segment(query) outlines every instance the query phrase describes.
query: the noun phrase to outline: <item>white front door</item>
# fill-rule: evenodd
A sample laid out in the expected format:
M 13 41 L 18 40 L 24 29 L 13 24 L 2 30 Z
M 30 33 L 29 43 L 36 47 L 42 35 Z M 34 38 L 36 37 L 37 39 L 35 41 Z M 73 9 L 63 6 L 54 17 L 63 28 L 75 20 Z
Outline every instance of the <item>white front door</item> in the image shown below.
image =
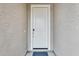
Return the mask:
M 49 5 L 40 5 L 42 6 L 38 5 L 32 5 L 31 8 L 31 21 L 32 25 L 31 23 L 32 29 L 32 34 L 31 32 L 32 36 L 32 49 L 37 48 L 47 48 L 48 50 L 49 46 L 50 34 L 50 12 L 49 14 L 50 8 L 49 10 Z

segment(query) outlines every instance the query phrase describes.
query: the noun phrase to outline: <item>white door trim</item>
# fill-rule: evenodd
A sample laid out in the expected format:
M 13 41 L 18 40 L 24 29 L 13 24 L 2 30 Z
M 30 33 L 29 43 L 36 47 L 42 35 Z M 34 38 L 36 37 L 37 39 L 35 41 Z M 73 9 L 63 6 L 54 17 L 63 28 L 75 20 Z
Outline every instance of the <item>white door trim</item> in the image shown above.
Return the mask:
M 30 25 L 31 29 L 31 34 L 30 32 L 31 36 L 31 50 L 33 50 L 32 43 L 32 8 L 35 7 L 48 7 L 49 11 L 49 38 L 48 42 L 49 40 L 49 45 L 48 50 L 50 50 L 50 4 L 43 5 L 37 4 L 31 4 L 31 22 L 30 20 L 31 24 L 31 27 Z

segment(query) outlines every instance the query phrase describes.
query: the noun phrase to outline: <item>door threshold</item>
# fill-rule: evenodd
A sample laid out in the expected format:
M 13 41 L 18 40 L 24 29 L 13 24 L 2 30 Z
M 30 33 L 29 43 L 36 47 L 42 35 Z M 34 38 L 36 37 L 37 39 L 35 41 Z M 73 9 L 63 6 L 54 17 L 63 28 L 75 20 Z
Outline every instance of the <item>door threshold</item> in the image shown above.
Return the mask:
M 35 49 L 41 49 L 39 50 L 44 49 L 42 50 L 47 49 L 49 48 L 47 48 L 32 48 Z
M 48 50 L 42 50 L 38 49 L 40 50 L 37 49 L 36 50 L 32 50 L 33 52 L 36 51 L 40 52 L 45 51 L 50 51 Z
M 48 48 L 33 48 L 33 51 L 48 51 Z

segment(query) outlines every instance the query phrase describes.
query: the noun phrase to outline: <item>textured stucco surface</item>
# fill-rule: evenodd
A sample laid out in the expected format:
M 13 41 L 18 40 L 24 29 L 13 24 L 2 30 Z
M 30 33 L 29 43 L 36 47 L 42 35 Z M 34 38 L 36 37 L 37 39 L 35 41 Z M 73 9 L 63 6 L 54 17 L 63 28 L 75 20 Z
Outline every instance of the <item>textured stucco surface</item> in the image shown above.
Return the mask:
M 73 56 L 71 55 L 76 56 L 78 55 L 79 57 L 79 4 L 54 4 L 54 49 L 57 55 L 66 56 Z
M 27 10 L 26 9 L 27 5 L 25 4 L 13 4 L 15 3 L 11 4 L 5 3 L 7 4 L 0 4 L 0 55 L 7 56 L 11 56 L 9 55 L 13 56 L 17 56 L 24 55 L 27 49 L 27 44 L 26 46 L 27 38 L 27 33 L 26 35 L 27 31 L 27 11 L 26 13 Z

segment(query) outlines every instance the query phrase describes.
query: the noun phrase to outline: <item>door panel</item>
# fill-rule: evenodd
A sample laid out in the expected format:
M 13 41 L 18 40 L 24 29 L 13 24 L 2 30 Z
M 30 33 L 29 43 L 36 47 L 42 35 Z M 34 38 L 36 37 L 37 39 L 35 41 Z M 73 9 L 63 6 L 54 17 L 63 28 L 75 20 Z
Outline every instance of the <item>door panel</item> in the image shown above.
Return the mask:
M 49 12 L 48 7 L 33 7 L 32 10 L 32 30 L 33 28 L 32 35 L 32 47 L 35 48 L 48 48 L 49 44 Z

